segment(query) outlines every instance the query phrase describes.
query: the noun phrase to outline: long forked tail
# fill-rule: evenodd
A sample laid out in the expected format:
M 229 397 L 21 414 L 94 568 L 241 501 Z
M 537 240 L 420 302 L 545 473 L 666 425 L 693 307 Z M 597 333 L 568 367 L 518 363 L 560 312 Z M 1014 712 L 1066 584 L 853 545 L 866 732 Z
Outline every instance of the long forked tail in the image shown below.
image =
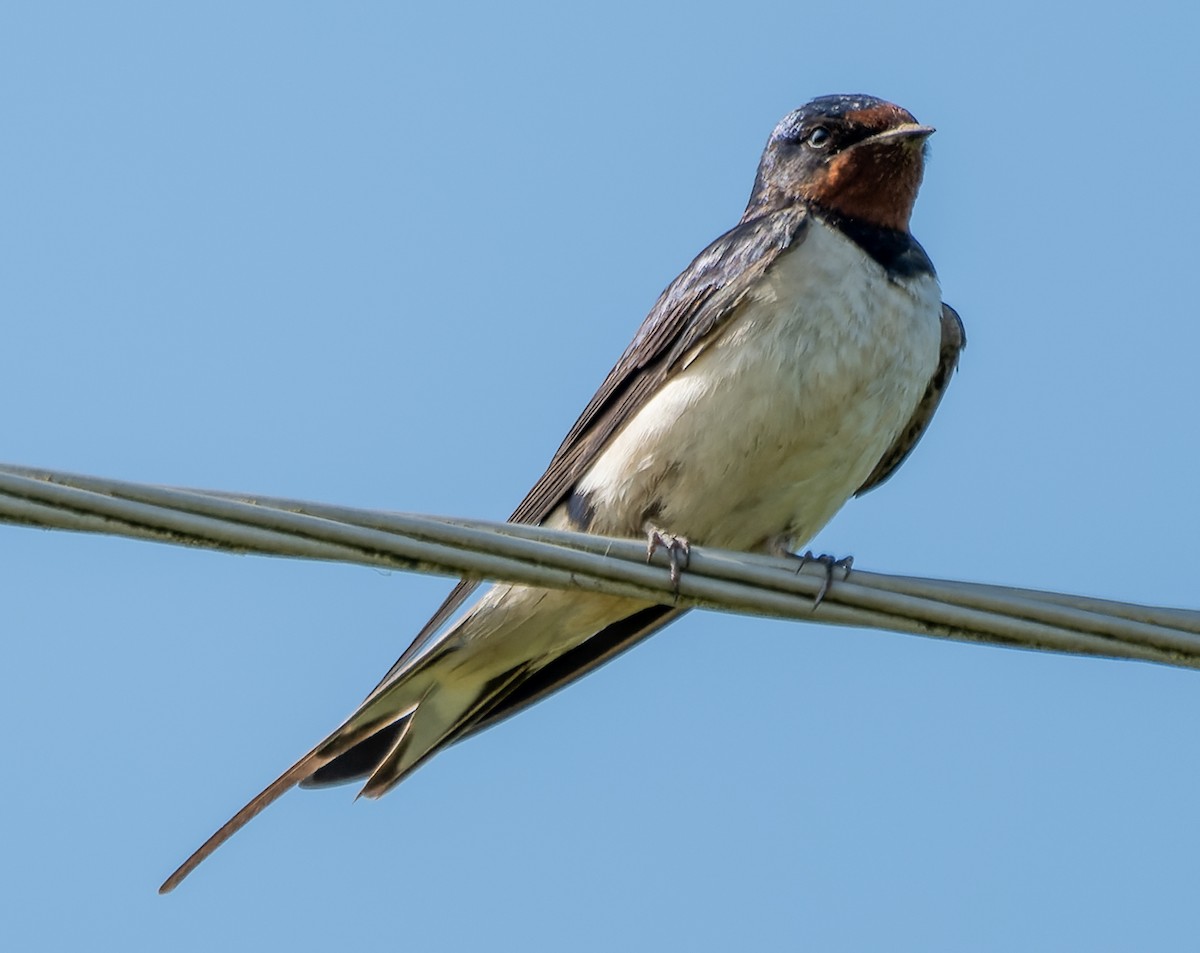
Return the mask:
M 197 849 L 162 885 L 159 892 L 168 893 L 229 838 L 293 786 L 322 786 L 367 777 L 361 796 L 378 797 L 388 792 L 440 749 L 522 709 L 607 661 L 671 620 L 681 611 L 663 606 L 641 606 L 628 600 L 579 601 L 574 595 L 527 591 L 527 603 L 503 612 L 479 614 L 480 630 L 391 672 L 344 723 L 261 792 Z M 498 643 L 534 621 L 533 647 L 519 640 L 512 652 L 482 652 L 475 659 L 456 655 L 463 644 Z M 544 654 L 546 630 L 576 632 L 582 636 L 575 648 L 555 657 Z M 478 617 L 472 613 L 464 617 L 462 625 Z

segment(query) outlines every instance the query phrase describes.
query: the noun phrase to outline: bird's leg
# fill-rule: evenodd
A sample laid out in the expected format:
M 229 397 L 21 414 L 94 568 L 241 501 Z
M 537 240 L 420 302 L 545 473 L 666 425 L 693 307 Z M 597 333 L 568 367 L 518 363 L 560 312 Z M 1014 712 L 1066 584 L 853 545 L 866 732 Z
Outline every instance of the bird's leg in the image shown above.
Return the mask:
M 815 555 L 810 549 L 801 555 L 790 550 L 791 537 L 782 536 L 769 539 L 766 544 L 766 549 L 773 554 L 800 561 L 796 570 L 797 574 L 810 562 L 816 562 L 825 567 L 825 577 L 814 598 L 813 607 L 814 611 L 819 606 L 828 592 L 833 581 L 834 569 L 843 569 L 843 580 L 849 577 L 853 564 L 853 556 L 838 558 L 828 554 Z
M 690 555 L 690 544 L 685 537 L 673 535 L 651 526 L 646 528 L 647 536 L 647 563 L 651 560 L 655 552 L 660 548 L 665 548 L 668 552 L 671 584 L 678 593 L 682 569 L 686 568 Z
M 843 581 L 849 577 L 853 564 L 853 556 L 838 558 L 828 554 L 815 555 L 809 550 L 802 555 L 792 554 L 801 562 L 797 570 L 797 574 L 810 562 L 816 562 L 825 567 L 825 577 L 814 598 L 813 606 L 814 610 L 819 606 L 828 592 L 833 580 L 834 569 L 839 568 L 843 570 Z

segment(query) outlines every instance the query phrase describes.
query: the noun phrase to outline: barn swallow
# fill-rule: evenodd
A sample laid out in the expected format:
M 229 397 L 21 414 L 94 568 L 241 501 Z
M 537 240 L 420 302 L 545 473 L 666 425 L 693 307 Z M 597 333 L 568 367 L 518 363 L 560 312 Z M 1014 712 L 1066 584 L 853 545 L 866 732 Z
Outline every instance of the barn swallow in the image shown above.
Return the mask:
M 820 97 L 787 115 L 771 132 L 746 209 L 737 225 L 714 241 L 667 288 L 510 521 L 668 542 L 677 556 L 690 543 L 737 550 L 779 553 L 797 548 L 819 531 L 844 503 L 886 481 L 915 446 L 938 406 L 966 339 L 958 315 L 943 303 L 932 263 L 908 227 L 923 174 L 928 128 L 899 106 L 863 94 Z M 351 716 L 226 823 L 167 879 L 160 892 L 170 891 L 216 848 L 288 789 L 366 778 L 360 794 L 375 798 L 389 791 L 439 750 L 523 709 L 637 643 L 681 614 L 682 608 L 605 595 L 496 583 L 448 627 L 476 585 L 462 580 L 393 667 Z

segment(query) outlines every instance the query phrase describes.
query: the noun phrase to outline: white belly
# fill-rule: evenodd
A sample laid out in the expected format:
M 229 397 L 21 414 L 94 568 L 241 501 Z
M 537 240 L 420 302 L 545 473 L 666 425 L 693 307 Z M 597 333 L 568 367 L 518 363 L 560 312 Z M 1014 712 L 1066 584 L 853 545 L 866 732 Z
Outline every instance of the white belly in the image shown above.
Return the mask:
M 937 366 L 940 337 L 940 291 L 932 275 L 894 281 L 846 237 L 815 220 L 802 243 L 784 254 L 771 268 L 755 300 L 743 308 L 727 331 L 666 385 L 622 429 L 578 485 L 594 509 L 592 532 L 636 536 L 649 524 L 697 543 L 748 551 L 786 534 L 799 546 L 818 531 L 863 482 L 910 419 Z

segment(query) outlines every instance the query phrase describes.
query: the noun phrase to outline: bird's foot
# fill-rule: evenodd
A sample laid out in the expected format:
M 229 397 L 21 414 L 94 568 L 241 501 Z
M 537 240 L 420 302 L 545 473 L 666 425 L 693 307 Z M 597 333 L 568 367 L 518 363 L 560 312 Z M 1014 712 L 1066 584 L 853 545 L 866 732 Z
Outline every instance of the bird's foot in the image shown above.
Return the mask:
M 795 572 L 799 573 L 810 562 L 818 563 L 825 567 L 825 576 L 814 598 L 813 611 L 819 606 L 828 592 L 832 583 L 835 569 L 843 569 L 842 581 L 848 578 L 853 565 L 853 556 L 838 558 L 828 554 L 814 555 L 810 549 L 803 554 L 791 554 L 794 558 L 798 559 L 800 564 Z
M 685 537 L 672 535 L 655 528 L 648 528 L 647 533 L 647 563 L 651 560 L 655 553 L 661 548 L 666 549 L 668 553 L 670 570 L 670 577 L 673 588 L 678 592 L 682 570 L 687 567 L 690 556 L 690 543 Z

